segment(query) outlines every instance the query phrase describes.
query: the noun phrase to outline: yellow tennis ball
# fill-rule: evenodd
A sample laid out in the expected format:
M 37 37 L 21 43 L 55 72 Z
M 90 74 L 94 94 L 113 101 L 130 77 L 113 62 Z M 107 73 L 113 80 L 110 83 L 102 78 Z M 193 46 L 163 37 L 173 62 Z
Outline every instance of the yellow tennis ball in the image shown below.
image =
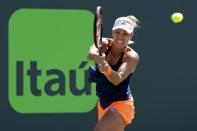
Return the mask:
M 178 12 L 176 12 L 171 15 L 171 19 L 173 22 L 174 23 L 179 23 L 183 21 L 183 14 Z

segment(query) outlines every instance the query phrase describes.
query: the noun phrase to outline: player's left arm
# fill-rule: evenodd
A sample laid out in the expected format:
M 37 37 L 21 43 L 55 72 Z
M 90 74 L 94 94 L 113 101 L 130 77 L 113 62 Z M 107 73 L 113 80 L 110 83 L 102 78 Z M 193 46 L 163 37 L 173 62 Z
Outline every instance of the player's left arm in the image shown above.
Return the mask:
M 134 72 L 137 65 L 139 61 L 139 56 L 136 52 L 132 50 L 133 51 L 130 51 L 126 52 L 123 58 L 123 62 L 119 68 L 118 71 L 116 71 L 112 70 L 112 72 L 107 78 L 111 83 L 115 85 L 115 86 L 119 84 L 125 79 L 129 76 L 128 75 Z
M 92 44 L 92 45 L 89 50 L 87 58 L 89 60 L 96 61 L 96 58 L 99 57 L 99 52 L 98 48 L 96 48 L 95 44 Z M 102 47 L 101 45 L 100 51 L 101 53 L 105 53 L 108 49 L 108 48 L 110 45 L 112 41 L 110 38 L 102 38 Z

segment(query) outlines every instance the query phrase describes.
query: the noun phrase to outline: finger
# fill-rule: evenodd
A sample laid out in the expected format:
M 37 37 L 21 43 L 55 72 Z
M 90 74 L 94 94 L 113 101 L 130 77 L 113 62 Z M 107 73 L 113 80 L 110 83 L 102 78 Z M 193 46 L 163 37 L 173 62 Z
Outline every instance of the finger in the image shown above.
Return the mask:
M 102 64 L 98 64 L 99 71 L 102 72 L 103 71 L 103 67 Z
M 95 57 L 95 61 L 97 64 L 99 60 L 97 56 Z
M 104 59 L 106 58 L 106 54 L 104 53 L 103 52 L 101 58 Z
M 103 64 L 103 69 L 104 71 L 108 70 L 109 66 L 109 65 L 106 61 L 104 65 Z
M 103 58 L 100 56 L 97 57 L 97 62 L 99 63 L 103 63 L 104 59 L 103 61 Z

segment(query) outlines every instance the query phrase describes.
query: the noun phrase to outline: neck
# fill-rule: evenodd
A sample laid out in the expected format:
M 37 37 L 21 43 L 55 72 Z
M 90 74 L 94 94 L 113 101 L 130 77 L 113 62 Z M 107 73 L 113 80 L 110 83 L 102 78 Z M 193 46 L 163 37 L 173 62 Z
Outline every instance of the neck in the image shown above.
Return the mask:
M 111 49 L 111 54 L 114 56 L 118 56 L 122 54 L 122 52 L 124 52 L 126 50 L 127 46 L 121 47 L 123 48 L 112 46 Z

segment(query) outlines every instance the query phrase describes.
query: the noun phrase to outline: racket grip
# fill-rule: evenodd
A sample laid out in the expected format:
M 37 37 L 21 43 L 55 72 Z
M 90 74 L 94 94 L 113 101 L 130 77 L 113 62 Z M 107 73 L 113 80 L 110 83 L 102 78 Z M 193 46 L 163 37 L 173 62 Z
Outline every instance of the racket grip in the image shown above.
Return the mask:
M 99 55 L 102 56 L 102 54 L 100 50 L 99 51 Z

